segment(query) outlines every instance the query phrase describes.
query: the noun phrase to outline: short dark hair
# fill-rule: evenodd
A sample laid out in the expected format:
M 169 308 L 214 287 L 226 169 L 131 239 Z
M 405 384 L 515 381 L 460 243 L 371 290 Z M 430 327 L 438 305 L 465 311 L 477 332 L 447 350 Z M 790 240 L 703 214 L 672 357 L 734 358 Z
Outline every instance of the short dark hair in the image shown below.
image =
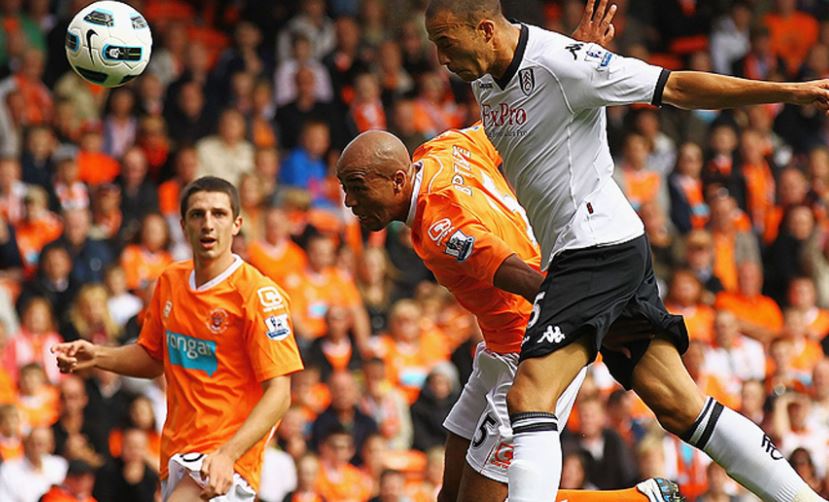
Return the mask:
M 180 202 L 180 208 L 181 218 L 184 219 L 188 210 L 189 198 L 196 193 L 203 192 L 216 192 L 228 194 L 231 204 L 232 214 L 235 220 L 240 214 L 240 203 L 238 191 L 235 186 L 228 181 L 219 177 L 209 176 L 205 176 L 197 179 L 188 184 L 182 191 Z
M 431 0 L 427 7 L 425 15 L 426 19 L 430 19 L 440 12 L 449 12 L 455 16 L 465 20 L 469 23 L 475 25 L 482 19 L 487 18 L 491 19 L 503 15 L 500 0 Z

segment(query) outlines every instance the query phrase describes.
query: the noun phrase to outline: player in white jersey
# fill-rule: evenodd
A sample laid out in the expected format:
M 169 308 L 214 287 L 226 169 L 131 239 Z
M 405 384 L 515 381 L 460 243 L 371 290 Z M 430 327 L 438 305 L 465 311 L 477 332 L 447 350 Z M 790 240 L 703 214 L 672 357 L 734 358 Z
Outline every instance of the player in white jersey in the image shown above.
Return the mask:
M 585 44 L 553 32 L 508 21 L 501 12 L 499 0 L 432 0 L 426 12 L 426 27 L 442 64 L 472 85 L 479 102 L 486 133 L 504 160 L 503 170 L 524 207 L 542 248 L 542 259 L 547 275 L 536 297 L 522 347 L 519 369 L 507 400 L 514 437 L 514 457 L 508 472 L 510 502 L 553 500 L 560 480 L 561 458 L 555 403 L 581 369 L 601 352 L 612 374 L 626 388 L 635 390 L 656 415 L 663 427 L 706 453 L 725 468 L 731 476 L 765 500 L 785 502 L 822 500 L 792 469 L 764 432 L 749 420 L 701 393 L 681 363 L 680 354 L 688 348 L 688 337 L 682 317 L 668 314 L 658 295 L 650 259 L 650 249 L 640 221 L 611 176 L 614 168 L 606 139 L 604 106 L 636 103 L 669 104 L 683 108 L 715 109 L 773 102 L 812 105 L 824 112 L 829 108 L 829 82 L 782 83 L 760 82 L 700 72 L 673 72 L 612 53 L 595 44 Z M 619 319 L 645 319 L 654 327 L 647 337 L 605 335 Z

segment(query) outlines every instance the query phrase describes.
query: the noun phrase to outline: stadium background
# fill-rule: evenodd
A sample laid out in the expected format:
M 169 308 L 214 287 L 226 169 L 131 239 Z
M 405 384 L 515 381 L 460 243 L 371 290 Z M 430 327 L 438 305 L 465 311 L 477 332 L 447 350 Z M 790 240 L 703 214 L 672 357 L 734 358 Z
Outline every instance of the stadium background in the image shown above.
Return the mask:
M 293 402 L 265 458 L 261 499 L 280 502 L 291 491 L 330 500 L 424 501 L 433 499 L 442 476 L 442 422 L 471 368 L 472 351 L 480 337 L 474 322 L 432 278 L 412 252 L 404 225 L 366 236 L 345 207 L 332 168 L 342 147 L 360 131 L 381 127 L 399 135 L 410 149 L 448 128 L 473 124 L 479 111 L 467 86 L 439 68 L 422 26 L 426 0 L 150 0 L 129 2 L 150 20 L 154 38 L 153 56 L 145 75 L 125 87 L 108 91 L 82 82 L 67 66 L 63 48 L 66 25 L 85 1 L 1 0 L 0 9 L 0 395 L 0 494 L 62 479 L 68 460 L 81 460 L 95 469 L 97 500 L 154 500 L 160 425 L 164 418 L 163 383 L 124 379 L 102 372 L 69 377 L 59 375 L 48 347 L 60 340 L 84 339 L 121 345 L 135 338 L 156 276 L 168 262 L 189 257 L 178 223 L 178 192 L 193 177 L 216 173 L 238 184 L 246 223 L 234 249 L 289 290 L 307 369 L 293 379 Z M 608 109 L 608 135 L 618 166 L 616 177 L 646 224 L 662 293 L 670 311 L 685 314 L 693 344 L 683 360 L 702 389 L 762 425 L 803 478 L 826 497 L 829 429 L 829 130 L 826 118 L 808 107 L 768 105 L 721 112 L 625 107 Z M 706 70 L 757 79 L 800 80 L 829 77 L 829 3 L 825 0 L 618 0 L 613 50 L 674 69 Z M 654 475 L 676 480 L 689 500 L 750 500 L 699 452 L 664 434 L 635 396 L 619 391 L 599 362 L 591 370 L 564 438 L 563 487 L 614 489 Z M 583 1 L 504 1 L 508 15 L 570 34 L 581 16 Z M 45 458 L 42 473 L 25 468 Z

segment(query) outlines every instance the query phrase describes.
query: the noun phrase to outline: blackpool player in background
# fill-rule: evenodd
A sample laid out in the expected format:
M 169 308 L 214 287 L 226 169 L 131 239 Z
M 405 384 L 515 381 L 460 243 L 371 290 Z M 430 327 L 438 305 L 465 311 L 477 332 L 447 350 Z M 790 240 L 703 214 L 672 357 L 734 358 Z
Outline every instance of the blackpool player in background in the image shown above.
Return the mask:
M 411 228 L 413 248 L 440 283 L 448 288 L 465 308 L 475 314 L 485 340 L 476 349 L 473 372 L 444 423 L 449 432 L 440 501 L 502 502 L 507 496 L 507 470 L 512 453 L 511 432 L 505 398 L 512 383 L 526 323 L 531 315 L 531 301 L 542 281 L 539 250 L 526 216 L 498 169 L 500 158 L 478 124 L 466 129 L 447 132 L 419 146 L 411 160 L 403 143 L 389 132 L 371 131 L 360 135 L 344 149 L 336 170 L 346 194 L 345 201 L 366 229 L 377 231 L 393 221 L 403 221 Z M 561 491 L 558 499 L 572 502 L 603 501 L 677 501 L 675 484 L 662 480 L 647 480 L 633 489 L 617 491 Z M 566 398 L 560 401 L 556 411 L 566 420 L 586 371 L 583 367 Z
M 612 178 L 614 167 L 607 140 L 605 106 L 636 103 L 669 104 L 682 108 L 716 109 L 774 102 L 808 105 L 824 112 L 829 108 L 829 81 L 790 83 L 752 81 L 702 72 L 668 70 L 611 53 L 599 45 L 581 43 L 563 35 L 532 26 L 512 23 L 503 16 L 499 0 L 431 0 L 425 18 L 429 38 L 436 46 L 440 63 L 469 83 L 479 103 L 485 132 L 503 159 L 503 171 L 525 210 L 541 245 L 542 268 L 548 273 L 533 302 L 538 313 L 528 324 L 515 379 L 507 399 L 514 438 L 514 456 L 509 469 L 509 500 L 513 502 L 546 501 L 557 491 L 561 473 L 560 425 L 565 424 L 555 409 L 558 399 L 566 400 L 572 383 L 600 350 L 612 375 L 628 389 L 633 389 L 654 412 L 663 427 L 709 455 L 735 479 L 764 500 L 779 502 L 823 501 L 794 471 L 763 431 L 751 421 L 701 393 L 679 358 L 689 345 L 683 317 L 669 315 L 659 297 L 651 263 L 651 251 L 641 221 Z M 622 351 L 608 349 L 608 343 L 618 344 L 619 320 L 645 320 L 652 326 L 646 336 L 625 340 Z
M 290 323 L 288 299 L 274 283 L 231 252 L 231 242 L 242 226 L 238 194 L 234 186 L 219 177 L 198 178 L 183 190 L 181 205 L 181 225 L 193 249 L 193 260 L 171 264 L 161 275 L 147 311 L 137 343 L 118 347 L 95 345 L 83 340 L 53 346 L 61 372 L 78 372 L 94 367 L 134 377 L 155 378 L 163 373 L 167 383 L 167 417 L 162 434 L 161 459 L 162 494 L 165 501 L 180 502 L 218 497 L 223 501 L 254 501 L 259 484 L 264 446 L 271 432 L 290 405 L 290 374 L 303 368 Z

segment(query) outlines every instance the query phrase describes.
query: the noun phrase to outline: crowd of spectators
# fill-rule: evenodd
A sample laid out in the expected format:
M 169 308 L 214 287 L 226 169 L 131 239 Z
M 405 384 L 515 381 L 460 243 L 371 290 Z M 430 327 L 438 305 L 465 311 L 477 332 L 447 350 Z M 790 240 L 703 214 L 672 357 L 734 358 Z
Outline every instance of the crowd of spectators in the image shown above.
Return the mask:
M 22 502 L 92 496 L 100 502 L 157 500 L 159 432 L 165 416 L 164 382 L 134 380 L 99 371 L 69 376 L 59 374 L 48 347 L 64 339 L 119 344 L 134 341 L 156 277 L 168 263 L 190 257 L 179 224 L 179 190 L 198 175 L 219 175 L 238 184 L 244 225 L 233 249 L 290 293 L 295 327 L 307 369 L 293 377 L 293 402 L 265 454 L 260 497 L 265 502 L 302 500 L 410 502 L 433 501 L 442 480 L 444 432 L 441 423 L 471 371 L 472 352 L 481 337 L 475 322 L 432 277 L 412 251 L 408 227 L 400 222 L 377 234 L 366 234 L 344 206 L 332 168 L 342 147 L 359 132 L 378 127 L 396 133 L 411 150 L 446 129 L 474 124 L 479 111 L 467 85 L 439 67 L 422 25 L 426 0 L 129 0 L 151 23 L 155 44 L 147 72 L 125 87 L 109 90 L 85 83 L 67 65 L 63 45 L 68 20 L 89 1 L 0 0 L 0 360 L 0 500 Z M 652 246 L 656 273 L 668 310 L 685 316 L 692 342 L 683 360 L 702 390 L 761 424 L 794 468 L 820 493 L 829 491 L 829 122 L 812 107 L 769 105 L 718 112 L 635 106 L 608 109 L 608 135 L 617 163 L 616 179 L 642 217 Z M 829 3 L 825 0 L 612 0 L 618 6 L 612 50 L 670 68 L 711 71 L 754 79 L 799 80 L 829 77 Z M 564 436 L 563 488 L 615 489 L 655 475 L 676 480 L 689 501 L 751 500 L 707 456 L 665 433 L 636 397 L 619 389 L 600 362 L 593 365 Z M 505 11 L 518 19 L 570 34 L 581 16 L 584 0 L 504 0 Z

